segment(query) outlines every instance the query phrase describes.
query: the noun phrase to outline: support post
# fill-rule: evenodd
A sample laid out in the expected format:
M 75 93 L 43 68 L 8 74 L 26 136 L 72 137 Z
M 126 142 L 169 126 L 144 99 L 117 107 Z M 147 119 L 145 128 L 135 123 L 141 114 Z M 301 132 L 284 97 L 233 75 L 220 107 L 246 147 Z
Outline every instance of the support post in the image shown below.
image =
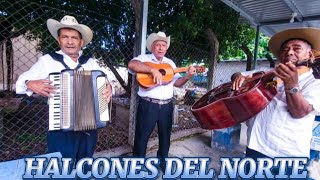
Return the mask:
M 135 44 L 136 49 L 134 51 L 134 56 L 138 56 L 140 54 L 145 54 L 146 44 L 147 21 L 148 9 L 148 0 L 143 0 L 143 1 L 142 5 L 141 3 L 142 13 L 139 15 L 143 17 L 138 19 L 141 21 L 139 22 L 140 26 L 138 36 L 135 37 L 139 39 L 136 42 L 136 46 Z M 130 106 L 130 110 L 128 139 L 128 143 L 132 146 L 134 145 L 135 127 L 136 122 L 136 114 L 138 102 L 138 98 L 137 93 L 138 85 L 136 81 L 135 75 L 133 75 L 132 80 L 131 93 Z
M 250 70 L 254 70 L 256 67 L 257 59 L 257 55 L 259 46 L 260 32 L 259 33 L 260 29 L 260 26 L 258 25 L 256 29 L 256 35 L 255 42 L 254 57 L 253 61 L 254 61 L 252 64 L 252 69 Z

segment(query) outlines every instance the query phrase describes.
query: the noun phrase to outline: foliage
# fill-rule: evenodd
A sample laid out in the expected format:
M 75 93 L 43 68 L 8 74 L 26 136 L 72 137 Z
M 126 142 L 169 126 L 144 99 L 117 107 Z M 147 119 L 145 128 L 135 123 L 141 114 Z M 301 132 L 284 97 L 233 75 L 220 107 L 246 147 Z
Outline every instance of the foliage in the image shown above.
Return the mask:
M 235 49 L 229 47 L 230 50 L 224 55 L 221 55 L 220 58 L 224 60 L 244 60 L 246 59 L 246 55 L 245 54 L 242 50 L 238 49 L 237 48 L 235 52 Z M 259 45 L 257 54 L 257 58 L 265 58 L 266 54 L 267 52 L 268 54 L 268 42 L 270 38 L 261 34 L 260 33 Z M 250 41 L 247 45 L 251 52 L 254 53 L 255 45 L 255 39 L 249 39 Z M 233 52 L 235 53 L 232 53 Z
M 132 58 L 132 54 L 128 53 L 119 53 L 127 50 L 133 47 L 134 30 L 133 28 L 133 15 L 130 2 L 118 0 L 107 1 L 91 0 L 90 1 L 84 0 L 18 0 L 14 1 L 6 0 L 0 2 L 0 6 L 4 9 L 0 15 L 1 18 L 6 20 L 10 23 L 11 31 L 19 31 L 22 29 L 29 33 L 25 34 L 28 39 L 36 39 L 40 41 L 38 50 L 46 53 L 55 50 L 58 46 L 56 41 L 52 37 L 47 29 L 46 23 L 47 19 L 52 18 L 59 21 L 65 15 L 70 15 L 75 16 L 80 23 L 88 25 L 94 32 L 94 37 L 92 42 L 86 47 L 85 51 L 89 53 L 94 53 L 99 56 L 106 52 L 111 52 L 116 55 L 121 55 L 120 58 L 111 58 L 117 64 Z
M 134 39 L 135 35 L 134 24 L 134 14 L 133 14 L 130 1 L 114 0 L 89 0 L 18 0 L 14 1 L 8 0 L 4 0 L 0 2 L 0 7 L 3 9 L 0 14 L 0 21 L 7 20 L 11 26 L 2 27 L 8 32 L 12 31 L 23 34 L 28 31 L 30 33 L 24 34 L 30 39 L 36 39 L 40 40 L 39 50 L 45 53 L 53 50 L 57 48 L 56 42 L 49 33 L 46 26 L 46 19 L 51 18 L 59 20 L 66 14 L 75 16 L 81 23 L 86 24 L 94 30 L 94 40 L 86 47 L 85 51 L 89 52 L 94 52 L 96 56 L 102 56 L 111 60 L 116 64 L 121 64 L 126 65 L 128 61 L 133 57 Z M 220 45 L 220 59 L 239 58 L 244 58 L 244 54 L 240 48 L 243 43 L 248 45 L 252 51 L 254 45 L 255 31 L 249 25 L 239 22 L 239 14 L 219 0 L 169 0 L 163 1 L 149 0 L 148 29 L 148 34 L 161 30 L 172 36 L 172 42 L 182 42 L 207 51 L 209 50 L 208 41 L 204 32 L 207 28 L 211 28 L 218 38 Z M 261 57 L 266 46 L 259 50 L 259 56 Z M 0 34 L 6 36 L 4 32 Z
M 160 30 L 168 32 L 173 37 L 173 41 L 185 41 L 186 44 L 191 44 L 195 46 L 208 51 L 209 49 L 207 37 L 205 36 L 204 32 L 207 28 L 211 28 L 219 40 L 220 45 L 219 49 L 220 59 L 239 58 L 244 59 L 244 54 L 240 47 L 243 43 L 248 44 L 250 48 L 254 45 L 255 31 L 248 25 L 240 22 L 239 19 L 240 15 L 232 9 L 219 0 L 169 0 L 167 1 L 150 1 L 149 4 L 150 8 L 149 13 L 148 31 L 152 32 Z

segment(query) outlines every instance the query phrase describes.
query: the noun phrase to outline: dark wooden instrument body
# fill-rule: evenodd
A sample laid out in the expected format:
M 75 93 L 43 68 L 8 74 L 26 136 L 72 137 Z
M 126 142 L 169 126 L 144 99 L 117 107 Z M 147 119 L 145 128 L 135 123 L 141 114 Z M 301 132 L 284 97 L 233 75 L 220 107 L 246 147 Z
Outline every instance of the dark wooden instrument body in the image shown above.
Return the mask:
M 248 82 L 242 87 L 237 91 L 231 91 L 232 84 L 231 82 L 223 84 L 213 89 L 207 93 L 196 102 L 195 102 L 191 108 L 191 111 L 198 121 L 203 129 L 218 129 L 230 127 L 245 121 L 257 114 L 264 108 L 265 108 L 277 93 L 276 85 L 273 80 L 274 76 L 272 73 L 263 75 L 259 74 L 255 75 L 261 77 L 255 78 L 253 77 L 254 80 Z

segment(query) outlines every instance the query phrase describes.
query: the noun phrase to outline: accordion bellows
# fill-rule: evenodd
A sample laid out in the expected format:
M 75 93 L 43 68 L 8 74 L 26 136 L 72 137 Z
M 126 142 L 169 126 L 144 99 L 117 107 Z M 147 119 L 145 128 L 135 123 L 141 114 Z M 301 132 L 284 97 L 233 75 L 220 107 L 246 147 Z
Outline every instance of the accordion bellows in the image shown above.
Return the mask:
M 67 69 L 62 71 L 59 73 L 53 73 L 49 74 L 49 80 L 53 81 L 53 85 L 57 88 L 56 94 L 51 98 L 49 100 L 49 131 L 54 130 L 77 131 L 93 130 L 94 129 L 105 127 L 108 121 L 110 122 L 110 107 L 103 95 L 108 81 L 105 74 L 101 71 L 97 70 L 89 71 L 83 71 Z

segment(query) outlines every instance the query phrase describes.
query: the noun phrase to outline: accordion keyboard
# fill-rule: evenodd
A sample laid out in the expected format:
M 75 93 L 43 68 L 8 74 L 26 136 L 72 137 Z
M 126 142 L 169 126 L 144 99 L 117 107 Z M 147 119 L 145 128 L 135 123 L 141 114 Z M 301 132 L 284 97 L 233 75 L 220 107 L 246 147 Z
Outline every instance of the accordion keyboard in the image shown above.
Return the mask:
M 52 85 L 56 87 L 56 92 L 53 96 L 53 97 L 49 99 L 49 119 L 51 119 L 51 121 L 49 121 L 49 130 L 59 130 L 60 128 L 60 111 L 61 113 L 60 104 L 61 100 L 60 99 L 60 73 L 58 73 L 51 75 L 49 78 L 49 80 L 53 82 Z

